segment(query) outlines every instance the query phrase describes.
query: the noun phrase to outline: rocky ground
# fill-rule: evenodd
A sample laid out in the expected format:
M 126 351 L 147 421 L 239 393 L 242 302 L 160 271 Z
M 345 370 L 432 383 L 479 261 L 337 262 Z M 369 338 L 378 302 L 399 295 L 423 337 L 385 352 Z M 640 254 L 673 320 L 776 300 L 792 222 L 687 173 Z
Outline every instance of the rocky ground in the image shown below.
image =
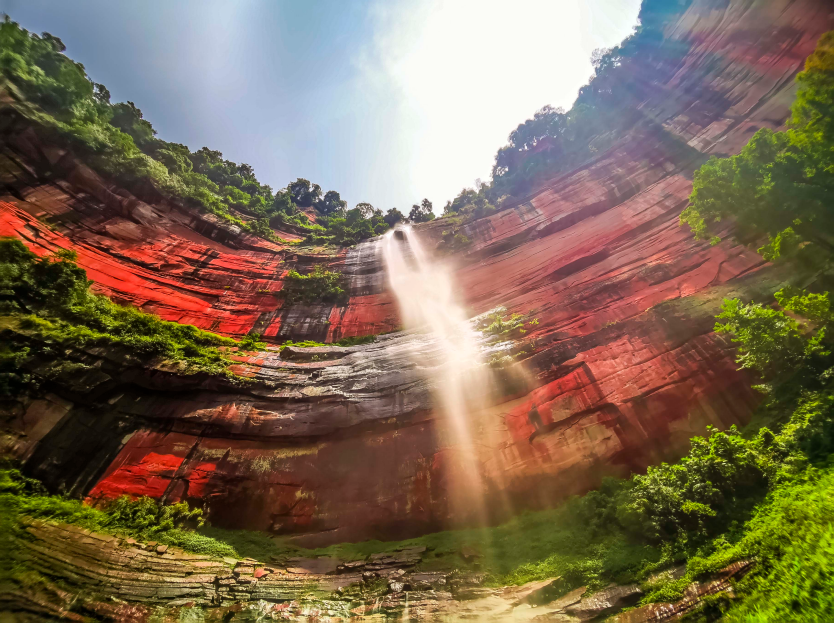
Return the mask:
M 22 585 L 0 595 L 0 606 L 24 620 L 45 620 L 181 621 L 342 620 L 581 622 L 603 620 L 631 623 L 676 620 L 697 607 L 704 596 L 724 592 L 732 597 L 732 583 L 750 569 L 751 562 L 734 563 L 706 582 L 689 586 L 681 602 L 633 607 L 644 594 L 638 585 L 612 586 L 596 592 L 580 587 L 566 592 L 557 577 L 520 586 L 486 587 L 478 574 L 449 571 L 420 571 L 424 547 L 371 555 L 364 560 L 342 561 L 332 558 L 285 558 L 267 562 L 250 559 L 218 558 L 186 553 L 174 547 L 95 533 L 73 526 L 30 520 L 25 522 L 23 537 L 18 540 L 19 562 L 29 570 Z M 673 576 L 682 569 L 669 569 L 665 574 Z

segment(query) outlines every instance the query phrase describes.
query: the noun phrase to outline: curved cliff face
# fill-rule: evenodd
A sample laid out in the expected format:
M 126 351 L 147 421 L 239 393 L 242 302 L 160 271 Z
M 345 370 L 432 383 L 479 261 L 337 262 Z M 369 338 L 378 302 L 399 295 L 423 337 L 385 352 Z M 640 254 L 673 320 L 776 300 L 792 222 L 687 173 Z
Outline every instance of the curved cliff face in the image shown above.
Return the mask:
M 730 238 L 711 248 L 677 225 L 691 188 L 691 174 L 708 153 L 736 153 L 756 128 L 782 126 L 793 96 L 793 79 L 820 35 L 834 26 L 828 3 L 814 0 L 696 0 L 665 27 L 666 37 L 687 51 L 661 70 L 648 58 L 633 82 L 643 120 L 631 133 L 585 165 L 557 177 L 518 205 L 464 226 L 474 245 L 453 259 L 462 296 L 474 316 L 499 305 L 537 317 L 534 352 L 523 364 L 530 380 L 527 388 L 507 390 L 506 401 L 480 417 L 475 426 L 487 497 L 496 501 L 496 512 L 547 504 L 594 486 L 602 475 L 623 473 L 683 452 L 689 438 L 711 424 L 723 427 L 746 420 L 757 400 L 732 360 L 731 345 L 711 332 L 723 296 L 764 294 L 781 284 L 779 272 Z M 204 505 L 214 524 L 296 534 L 307 544 L 411 534 L 447 526 L 450 516 L 446 470 L 455 464 L 456 448 L 448 444 L 447 425 L 433 410 L 429 385 L 403 347 L 413 337 L 395 333 L 365 347 L 275 350 L 239 358 L 238 372 L 259 381 L 244 389 L 209 378 L 181 377 L 162 369 L 134 369 L 114 352 L 78 352 L 74 356 L 98 367 L 100 377 L 56 379 L 45 396 L 20 404 L 7 416 L 8 446 L 25 461 L 27 471 L 53 486 L 83 495 L 143 494 Z M 20 236 L 37 254 L 72 247 L 99 291 L 178 321 L 230 335 L 258 331 L 270 339 L 334 339 L 390 331 L 400 324 L 373 241 L 331 256 L 241 235 L 209 216 L 157 199 L 151 189 L 139 198 L 106 183 L 11 115 L 4 125 L 0 234 Z M 277 292 L 287 269 L 321 262 L 338 266 L 350 277 L 351 299 L 346 308 L 282 306 Z M 424 239 L 438 241 L 446 224 L 441 220 L 418 228 Z
M 372 295 L 381 291 L 380 284 L 359 276 L 351 282 L 351 305 L 346 309 L 283 308 L 278 294 L 288 269 L 323 263 L 344 267 L 345 273 L 360 272 L 356 265 L 364 262 L 361 248 L 346 250 L 337 255 L 310 250 L 300 255 L 292 245 L 273 243 L 250 235 L 212 215 L 169 202 L 150 187 L 141 198 L 105 181 L 72 154 L 52 144 L 45 130 L 37 131 L 7 107 L 4 111 L 2 156 L 0 160 L 0 179 L 6 189 L 0 221 L 1 234 L 21 237 L 33 251 L 41 255 L 59 248 L 74 249 L 98 292 L 157 314 L 164 319 L 185 323 L 226 335 L 241 336 L 255 330 L 266 338 L 330 340 L 389 331 L 396 326 L 396 312 L 389 297 Z M 290 231 L 275 232 L 285 241 L 297 241 L 302 237 Z
M 794 97 L 794 78 L 819 37 L 834 24 L 832 8 L 821 2 L 695 2 L 664 29 L 668 47 L 688 49 L 671 71 L 668 59 L 648 60 L 629 78 L 643 118 L 626 137 L 585 165 L 557 177 L 512 208 L 465 225 L 461 231 L 474 242 L 464 257 L 456 257 L 462 294 L 472 309 L 479 312 L 501 304 L 513 312 L 530 313 L 541 321 L 529 335 L 537 350 L 524 366 L 535 376 L 537 388 L 521 399 L 504 406 L 491 434 L 482 435 L 489 447 L 483 457 L 486 473 L 517 505 L 544 504 L 595 485 L 601 472 L 636 470 L 686 450 L 689 438 L 709 424 L 722 427 L 745 422 L 758 399 L 732 360 L 730 344 L 711 331 L 723 297 L 767 298 L 781 282 L 779 271 L 727 236 L 717 247 L 696 240 L 677 221 L 691 194 L 691 175 L 709 154 L 736 154 L 758 128 L 782 128 Z M 438 242 L 446 225 L 440 220 L 422 230 Z

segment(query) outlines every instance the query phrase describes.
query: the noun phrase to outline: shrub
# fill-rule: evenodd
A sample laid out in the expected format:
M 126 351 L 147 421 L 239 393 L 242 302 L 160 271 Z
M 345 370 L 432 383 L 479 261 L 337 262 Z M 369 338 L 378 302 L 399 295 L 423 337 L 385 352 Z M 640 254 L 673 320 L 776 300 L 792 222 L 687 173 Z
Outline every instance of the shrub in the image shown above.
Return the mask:
M 479 317 L 476 323 L 476 328 L 486 335 L 504 338 L 511 338 L 518 337 L 525 334 L 533 327 L 539 324 L 539 320 L 535 318 L 527 320 L 527 315 L 518 313 L 514 313 L 505 318 L 506 310 L 502 306 Z
M 0 351 L 0 390 L 6 395 L 14 395 L 35 380 L 20 369 L 28 357 L 39 355 L 54 359 L 55 355 L 49 352 L 49 343 L 55 342 L 80 348 L 99 346 L 121 346 L 137 357 L 165 360 L 180 363 L 186 372 L 204 372 L 234 376 L 226 369 L 231 362 L 223 348 L 238 345 L 234 340 L 201 330 L 193 326 L 169 322 L 135 308 L 117 305 L 105 297 L 91 293 L 85 271 L 75 263 L 75 254 L 70 251 L 58 251 L 53 255 L 39 258 L 16 239 L 0 239 L 0 312 L 11 317 L 17 325 L 18 336 L 5 342 Z M 256 336 L 247 336 L 240 345 L 243 349 L 254 349 L 266 347 Z
M 286 276 L 283 289 L 281 291 L 285 302 L 289 304 L 329 304 L 343 306 L 347 304 L 349 296 L 346 290 L 343 276 L 340 272 L 328 270 L 324 265 L 316 265 L 309 274 L 303 275 L 295 270 L 290 270 Z
M 834 194 L 831 173 L 833 162 L 831 146 L 834 141 L 834 125 L 831 112 L 834 107 L 834 53 L 834 30 L 821 37 L 815 52 L 808 58 L 804 71 L 797 76 L 798 89 L 787 131 L 778 132 L 765 128 L 757 132 L 739 154 L 728 158 L 713 157 L 695 173 L 690 204 L 681 215 L 681 223 L 688 225 L 697 237 L 704 239 L 712 237 L 714 224 L 730 218 L 747 238 L 769 239 L 759 250 L 769 260 L 798 253 L 817 264 L 827 265 L 834 247 L 834 223 L 830 210 Z
M 20 106 L 21 111 L 39 125 L 56 132 L 97 171 L 138 192 L 150 181 L 155 188 L 167 196 L 204 210 L 231 224 L 260 237 L 276 240 L 270 224 L 291 223 L 298 227 L 313 230 L 306 218 L 298 215 L 296 205 L 313 205 L 308 197 L 299 197 L 296 182 L 274 194 L 270 186 L 259 183 L 251 166 L 225 160 L 221 152 L 204 147 L 192 153 L 185 145 L 167 142 L 158 138 L 152 125 L 133 102 L 111 104 L 109 91 L 105 87 L 90 80 L 83 66 L 64 55 L 65 47 L 59 39 L 47 33 L 40 36 L 21 28 L 7 17 L 0 25 L 0 69 L 5 79 L 10 82 L 10 94 L 38 107 Z M 329 191 L 315 204 L 321 213 L 344 212 L 345 203 L 336 191 Z M 256 217 L 249 222 L 239 217 L 241 213 Z
M 698 539 L 713 535 L 725 527 L 728 519 L 736 510 L 736 501 L 763 495 L 767 480 L 761 464 L 761 457 L 754 445 L 743 439 L 734 427 L 724 433 L 712 429 L 706 438 L 694 437 L 691 442 L 692 450 L 678 464 L 649 467 L 646 474 L 634 476 L 634 485 L 630 492 L 627 510 L 636 513 L 634 528 L 647 536 L 662 541 L 681 539 Z
M 363 336 L 343 337 L 334 343 L 338 346 L 345 347 L 368 344 L 376 341 L 376 335 L 365 335 Z
M 195 532 L 204 523 L 201 509 L 191 509 L 185 501 L 166 506 L 147 497 L 132 500 L 126 495 L 110 501 L 101 500 L 96 507 L 87 505 L 78 500 L 48 494 L 38 481 L 25 477 L 16 469 L 4 464 L 0 470 L 0 501 L 7 520 L 16 523 L 23 517 L 53 521 L 78 525 L 86 529 L 178 546 L 191 552 L 219 556 L 238 557 L 233 547 L 223 542 Z
M 472 244 L 472 240 L 456 227 L 448 230 L 444 230 L 441 234 L 441 239 L 437 246 L 437 251 L 444 253 L 449 253 L 461 251 L 466 249 Z

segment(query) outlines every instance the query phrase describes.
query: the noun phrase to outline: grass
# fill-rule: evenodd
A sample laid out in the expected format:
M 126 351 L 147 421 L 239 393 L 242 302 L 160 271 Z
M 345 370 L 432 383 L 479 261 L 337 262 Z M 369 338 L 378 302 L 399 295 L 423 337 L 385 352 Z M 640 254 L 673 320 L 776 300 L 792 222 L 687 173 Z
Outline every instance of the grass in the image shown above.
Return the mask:
M 357 336 L 341 338 L 334 343 L 338 346 L 346 347 L 369 344 L 375 342 L 377 337 L 376 335 L 365 335 L 361 336 Z
M 428 548 L 420 566 L 427 570 L 469 570 L 483 572 L 489 585 L 517 584 L 560 576 L 562 590 L 583 586 L 595 589 L 613 582 L 645 582 L 651 572 L 679 561 L 687 564 L 685 578 L 647 586 L 645 601 L 669 601 L 681 597 L 684 587 L 736 559 L 755 557 L 757 566 L 736 588 L 745 599 L 736 605 L 723 598 L 707 600 L 698 615 L 707 621 L 726 612 L 732 621 L 806 620 L 810 614 L 821 620 L 832 617 L 832 556 L 834 552 L 834 472 L 827 462 L 834 451 L 834 398 L 827 371 L 808 386 L 817 389 L 776 392 L 765 408 L 773 431 L 764 427 L 756 434 L 710 431 L 705 438 L 693 438 L 691 453 L 676 464 L 656 466 L 627 480 L 608 480 L 600 489 L 550 510 L 524 513 L 501 525 L 484 529 L 446 531 L 397 542 L 344 543 L 314 550 L 296 548 L 286 539 L 249 531 L 230 531 L 201 525 L 201 517 L 184 504 L 162 507 L 151 500 L 117 500 L 101 508 L 91 508 L 76 500 L 47 495 L 37 484 L 11 471 L 0 472 L 0 496 L 4 512 L 3 524 L 19 525 L 23 516 L 70 523 L 93 530 L 175 545 L 188 551 L 215 556 L 281 560 L 290 556 L 331 556 L 347 560 L 362 559 L 375 553 L 417 546 Z M 238 342 L 115 304 L 89 291 L 89 283 L 69 252 L 38 259 L 18 241 L 1 240 L 0 271 L 7 287 L 0 293 L 0 306 L 14 335 L 0 346 L 0 380 L 7 395 L 38 383 L 22 371 L 22 363 L 34 355 L 45 357 L 66 346 L 122 346 L 138 357 L 178 361 L 187 369 L 216 372 L 226 368 L 226 353 L 220 347 L 260 348 L 259 336 L 253 334 Z M 500 337 L 516 335 L 536 322 L 499 310 L 483 319 L 483 331 Z M 316 283 L 324 268 L 311 272 L 315 292 L 334 284 L 334 272 Z M 58 358 L 57 364 L 68 375 L 85 366 Z M 361 336 L 336 342 L 342 345 L 372 342 L 375 336 Z M 319 342 L 306 341 L 288 346 L 325 346 Z
M 7 326 L 15 328 L 42 341 L 68 345 L 78 348 L 98 346 L 122 346 L 135 356 L 157 357 L 163 360 L 181 363 L 184 372 L 207 372 L 213 374 L 225 374 L 230 361 L 226 353 L 216 347 L 221 346 L 236 346 L 235 340 L 218 336 L 214 339 L 196 335 L 200 330 L 188 325 L 170 324 L 187 329 L 182 332 L 174 331 L 156 331 L 152 329 L 143 333 L 133 331 L 129 327 L 130 319 L 123 323 L 124 317 L 136 314 L 138 310 L 118 306 L 107 301 L 113 308 L 113 316 L 123 316 L 110 325 L 109 331 L 102 331 L 83 325 L 56 319 L 48 319 L 33 315 L 16 316 L 9 317 Z M 191 336 L 187 328 L 195 330 Z M 166 322 L 156 319 L 160 323 Z
M 295 342 L 291 340 L 289 340 L 280 346 L 281 350 L 287 347 L 306 348 L 331 346 L 333 345 L 311 340 L 304 340 L 299 342 Z
M 79 500 L 47 494 L 39 482 L 22 476 L 19 471 L 6 465 L 0 471 L 0 506 L 3 510 L 3 525 L 20 527 L 22 519 L 26 517 L 76 525 L 93 531 L 144 540 L 151 540 L 164 544 L 180 547 L 187 551 L 219 557 L 236 557 L 238 552 L 230 545 L 193 530 L 202 524 L 202 511 L 190 508 L 185 503 L 163 506 L 146 497 L 133 501 L 125 496 L 112 501 L 100 508 L 92 507 Z
M 7 335 L 0 350 L 0 391 L 9 396 L 35 386 L 36 380 L 23 372 L 25 360 L 33 358 L 67 366 L 82 366 L 69 360 L 67 349 L 104 348 L 120 347 L 126 355 L 138 361 L 174 364 L 182 374 L 204 373 L 224 376 L 237 382 L 246 382 L 230 371 L 230 349 L 237 346 L 242 350 L 266 348 L 257 335 L 246 336 L 240 342 L 184 324 L 166 321 L 134 307 L 117 305 L 104 296 L 92 294 L 86 272 L 77 265 L 74 252 L 61 250 L 50 256 L 39 258 L 17 239 L 0 239 L 0 329 Z
M 535 326 L 539 324 L 538 318 L 529 318 L 528 314 L 513 313 L 506 317 L 506 308 L 500 307 L 479 317 L 476 325 L 477 329 L 487 336 L 492 336 L 502 338 L 507 338 L 523 336 L 525 334 Z
M 299 554 L 301 550 L 293 546 L 282 544 L 281 540 L 263 532 L 244 530 L 229 530 L 207 525 L 196 530 L 200 536 L 228 548 L 233 552 L 232 556 L 244 558 L 251 558 L 266 562 Z
M 419 546 L 429 548 L 420 567 L 427 570 L 478 569 L 488 570 L 490 584 L 520 583 L 543 576 L 550 577 L 559 566 L 552 558 L 541 564 L 529 563 L 538 559 L 543 551 L 562 550 L 560 563 L 579 565 L 587 556 L 588 538 L 583 538 L 564 509 L 523 514 L 507 524 L 489 529 L 446 531 L 397 542 L 368 541 L 359 543 L 344 543 L 311 550 L 293 546 L 285 539 L 254 531 L 223 529 L 211 526 L 201 526 L 201 513 L 189 509 L 185 503 L 164 507 L 147 498 L 131 502 L 125 497 L 97 509 L 78 500 L 47 494 L 37 482 L 22 476 L 13 468 L 0 469 L 0 501 L 6 513 L 13 513 L 15 522 L 27 517 L 77 525 L 90 530 L 176 546 L 190 552 L 220 557 L 249 557 L 264 561 L 284 560 L 291 556 L 330 556 L 345 560 L 362 560 L 372 554 Z M 480 553 L 480 557 L 467 561 L 460 553 L 467 548 Z
M 377 335 L 365 335 L 363 336 L 356 336 L 343 338 L 333 343 L 328 344 L 311 340 L 305 340 L 298 342 L 290 340 L 281 345 L 281 349 L 290 346 L 298 348 L 324 347 L 331 346 L 347 347 L 372 343 L 376 341 Z
M 607 480 L 600 489 L 550 510 L 523 513 L 505 524 L 489 528 L 440 532 L 402 541 L 344 543 L 314 550 L 298 550 L 279 540 L 271 546 L 277 555 L 332 556 L 346 560 L 364 559 L 371 554 L 418 546 L 428 548 L 420 567 L 425 570 L 468 570 L 486 573 L 486 585 L 498 586 L 559 577 L 563 592 L 582 585 L 594 589 L 615 583 L 641 582 L 646 593 L 642 603 L 676 601 L 690 583 L 703 580 L 735 560 L 755 558 L 754 570 L 735 586 L 739 600 L 730 600 L 726 595 L 707 598 L 690 620 L 710 621 L 724 615 L 727 621 L 800 621 L 833 619 L 834 609 L 834 468 L 831 464 L 831 400 L 826 394 L 808 394 L 776 435 L 765 428 L 754 434 L 711 432 L 707 438 L 694 438 L 691 454 L 675 464 L 660 467 L 628 480 Z M 662 530 L 664 512 L 659 500 L 641 517 L 639 502 L 657 495 L 657 483 L 668 484 L 673 477 L 676 509 L 666 514 L 682 524 L 669 533 Z M 651 573 L 681 562 L 687 566 L 684 578 L 647 583 Z M 694 501 L 692 496 L 705 491 L 713 498 L 712 506 Z M 767 483 L 758 487 L 749 484 L 751 474 L 765 475 Z M 713 467 L 725 474 L 729 483 L 718 483 Z M 722 496 L 708 487 L 725 486 Z M 245 538 L 255 544 L 260 537 L 249 536 Z M 464 557 L 466 549 L 478 555 Z
M 745 557 L 755 557 L 761 570 L 743 581 L 739 589 L 745 599 L 729 613 L 728 622 L 834 620 L 834 496 L 834 470 L 826 468 L 821 470 L 812 470 L 802 479 L 778 488 L 748 524 L 746 533 L 739 542 L 718 551 L 707 565 L 718 566 L 729 560 Z
M 735 585 L 735 591 L 742 598 L 735 603 L 725 599 L 708 600 L 690 619 L 708 621 L 726 615 L 724 622 L 834 621 L 834 522 L 834 470 L 830 465 L 819 468 L 811 468 L 796 478 L 781 482 L 757 508 L 749 521 L 711 542 L 703 555 L 694 555 L 688 559 L 686 575 L 679 580 L 664 582 L 651 588 L 643 603 L 674 601 L 681 598 L 686 587 L 691 583 L 725 567 L 733 561 L 752 558 L 756 561 L 752 572 Z

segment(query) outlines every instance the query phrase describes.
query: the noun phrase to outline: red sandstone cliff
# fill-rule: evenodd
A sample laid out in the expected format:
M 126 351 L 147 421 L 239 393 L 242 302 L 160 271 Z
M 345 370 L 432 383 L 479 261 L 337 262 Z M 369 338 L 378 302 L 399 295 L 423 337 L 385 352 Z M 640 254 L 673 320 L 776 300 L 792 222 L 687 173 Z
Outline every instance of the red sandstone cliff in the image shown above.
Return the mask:
M 621 473 L 682 452 L 689 437 L 711 424 L 723 427 L 748 419 L 756 399 L 734 364 L 728 343 L 710 332 L 722 296 L 768 292 L 780 284 L 780 274 L 751 251 L 727 239 L 715 248 L 697 241 L 677 223 L 702 154 L 737 152 L 757 128 L 782 126 L 793 96 L 793 79 L 820 35 L 834 26 L 834 10 L 823 0 L 697 0 L 665 27 L 666 37 L 686 43 L 688 50 L 672 71 L 658 72 L 648 60 L 634 76 L 647 124 L 576 170 L 558 176 L 518 205 L 465 226 L 475 245 L 455 260 L 463 297 L 474 315 L 499 305 L 538 316 L 535 353 L 524 362 L 531 387 L 481 417 L 476 430 L 488 493 L 503 509 L 545 505 L 593 486 L 604 473 Z M 246 391 L 209 379 L 184 379 L 160 370 L 134 370 L 113 353 L 87 352 L 77 355 L 97 363 L 103 377 L 65 380 L 62 390 L 23 404 L 7 418 L 14 451 L 26 461 L 26 470 L 50 484 L 83 495 L 144 494 L 205 505 L 214 524 L 303 535 L 306 543 L 402 535 L 443 527 L 450 517 L 445 472 L 455 464 L 455 448 L 444 444 L 446 424 L 433 413 L 428 384 L 398 346 L 409 337 L 394 334 L 372 345 L 329 352 L 322 362 L 270 351 L 241 361 L 240 371 L 264 382 Z M 101 180 L 69 154 L 56 149 L 13 116 L 4 123 L 0 178 L 7 192 L 0 199 L 0 234 L 20 236 L 38 254 L 72 247 L 98 290 L 171 319 L 235 336 L 255 329 L 269 337 L 327 339 L 389 331 L 400 324 L 372 242 L 342 252 L 336 257 L 306 255 L 235 232 L 211 218 L 147 196 L 136 198 Z M 351 278 L 351 300 L 346 308 L 281 308 L 276 292 L 287 269 L 321 261 L 337 263 Z M 441 221 L 420 228 L 427 239 L 440 238 Z M 527 416 L 534 405 L 542 418 L 537 424 Z

